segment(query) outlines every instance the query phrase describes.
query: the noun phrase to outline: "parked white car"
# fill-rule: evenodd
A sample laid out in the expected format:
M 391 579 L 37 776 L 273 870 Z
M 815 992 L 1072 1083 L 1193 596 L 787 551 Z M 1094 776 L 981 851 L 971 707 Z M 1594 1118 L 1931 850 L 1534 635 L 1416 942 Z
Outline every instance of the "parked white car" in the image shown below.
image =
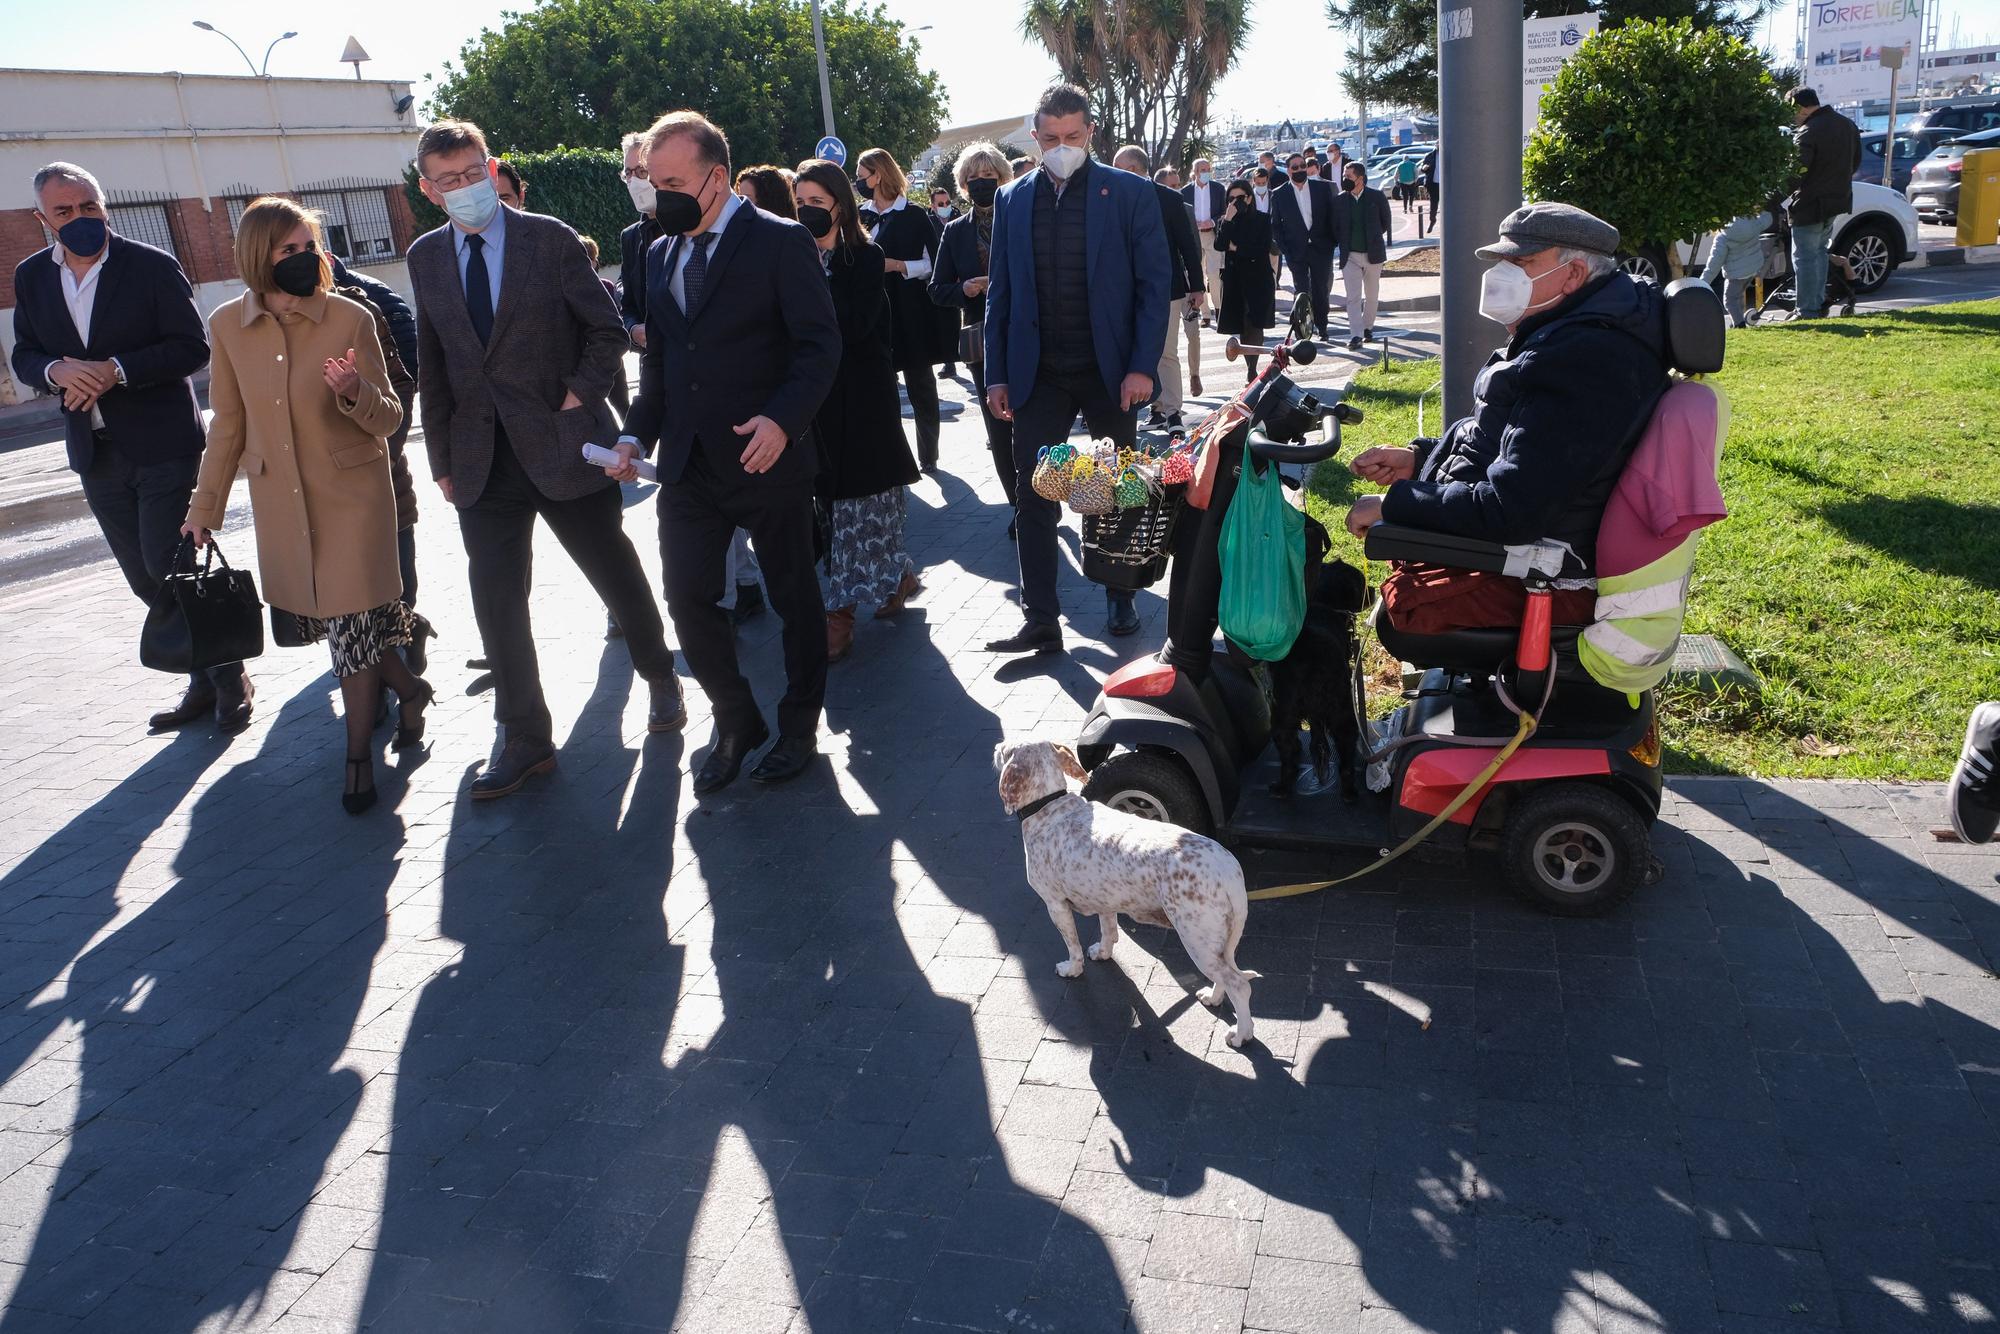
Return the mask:
M 1880 288 L 1899 264 L 1915 258 L 1919 242 L 1919 220 L 1916 210 L 1901 194 L 1877 184 L 1853 181 L 1853 210 L 1834 220 L 1831 250 L 1846 257 L 1852 270 L 1856 293 L 1867 294 Z M 1663 279 L 1664 254 L 1650 247 L 1628 255 L 1623 263 L 1629 272 Z M 1707 258 L 1714 237 L 1705 235 L 1692 248 L 1685 242 L 1677 243 L 1684 273 L 1698 275 Z

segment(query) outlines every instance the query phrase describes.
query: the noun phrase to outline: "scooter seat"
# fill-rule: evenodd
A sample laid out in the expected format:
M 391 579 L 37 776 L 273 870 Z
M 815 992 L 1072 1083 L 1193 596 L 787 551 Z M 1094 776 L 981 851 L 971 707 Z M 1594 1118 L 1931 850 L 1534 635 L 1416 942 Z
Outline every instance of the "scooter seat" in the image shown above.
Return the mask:
M 1375 629 L 1381 645 L 1399 660 L 1421 667 L 1431 667 L 1454 671 L 1492 671 L 1509 661 L 1515 650 L 1520 632 L 1512 627 L 1457 629 L 1435 634 L 1420 634 L 1403 631 L 1391 623 L 1385 607 L 1377 615 Z M 1551 645 L 1559 672 L 1578 663 L 1577 639 L 1586 626 L 1556 626 L 1551 629 Z

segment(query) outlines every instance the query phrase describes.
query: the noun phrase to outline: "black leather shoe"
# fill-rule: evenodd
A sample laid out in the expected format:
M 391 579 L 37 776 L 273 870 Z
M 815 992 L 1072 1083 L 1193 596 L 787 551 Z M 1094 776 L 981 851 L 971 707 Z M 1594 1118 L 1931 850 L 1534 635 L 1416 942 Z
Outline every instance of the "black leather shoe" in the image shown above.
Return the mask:
M 1128 636 L 1136 632 L 1140 625 L 1132 597 L 1128 596 L 1111 596 L 1107 597 L 1107 631 L 1114 636 Z
M 238 680 L 218 685 L 214 704 L 216 721 L 219 731 L 226 736 L 236 735 L 246 730 L 251 720 L 254 687 L 245 672 Z
M 714 745 L 694 777 L 694 792 L 699 795 L 712 793 L 728 786 L 736 780 L 747 756 L 765 743 L 769 736 L 768 728 L 760 722 L 755 732 L 718 735 Z
M 1023 625 L 1021 630 L 1011 637 L 987 642 L 984 647 L 989 652 L 1005 654 L 1037 654 L 1060 653 L 1064 649 L 1060 626 L 1029 622 Z
M 205 678 L 200 686 L 189 685 L 178 705 L 155 713 L 148 719 L 149 727 L 154 732 L 176 729 L 210 715 L 216 708 L 217 692 Z
M 1347 346 L 1350 351 L 1362 349 L 1363 341 L 1359 335 L 1354 335 L 1348 339 Z
M 484 771 L 470 786 L 470 796 L 477 800 L 492 799 L 508 795 L 520 789 L 530 777 L 555 771 L 557 764 L 556 753 L 551 743 L 537 740 L 510 739 L 504 746 L 498 760 L 489 764 Z
M 811 765 L 817 756 L 816 739 L 810 736 L 803 737 L 781 736 L 777 743 L 773 746 L 753 769 L 750 776 L 753 781 L 765 784 L 776 784 L 790 781 L 802 775 Z
M 761 585 L 756 583 L 737 585 L 735 606 L 728 612 L 732 625 L 739 626 L 766 611 L 767 602 Z
M 650 697 L 648 733 L 667 733 L 681 730 L 688 719 L 681 690 L 676 679 L 671 676 L 660 680 L 649 682 Z
M 435 701 L 435 690 L 429 683 L 419 680 L 417 689 L 409 697 L 399 700 L 399 714 L 398 725 L 392 744 L 392 750 L 399 752 L 415 749 L 421 745 L 426 727 L 426 710 Z

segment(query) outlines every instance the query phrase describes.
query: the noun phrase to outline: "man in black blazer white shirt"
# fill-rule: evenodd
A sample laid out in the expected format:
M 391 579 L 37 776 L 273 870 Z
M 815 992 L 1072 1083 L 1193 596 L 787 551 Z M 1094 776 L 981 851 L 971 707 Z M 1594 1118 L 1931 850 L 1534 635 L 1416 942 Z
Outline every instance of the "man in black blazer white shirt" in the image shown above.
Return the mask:
M 110 233 L 103 192 L 96 178 L 82 167 L 58 161 L 35 174 L 36 219 L 59 239 L 21 262 L 15 272 L 13 369 L 22 385 L 63 398 L 67 459 L 128 585 L 141 600 L 150 604 L 172 564 L 205 441 L 205 429 L 190 377 L 209 362 L 207 330 L 185 274 L 171 254 Z M 212 713 L 224 734 L 240 732 L 250 723 L 252 688 L 240 662 L 191 674 L 180 704 L 151 716 L 154 730 L 179 727 Z
M 1192 164 L 1192 180 L 1181 188 L 1181 193 L 1192 210 L 1199 242 L 1204 254 L 1205 289 L 1212 299 L 1220 299 L 1222 253 L 1215 248 L 1213 230 L 1225 211 L 1227 203 L 1225 184 L 1214 178 L 1212 161 L 1199 157 Z M 1210 323 L 1210 312 L 1204 309 L 1200 323 L 1205 326 Z
M 606 472 L 624 481 L 637 475 L 630 461 L 657 439 L 660 529 L 668 606 L 688 663 L 715 711 L 715 744 L 695 776 L 696 793 L 713 792 L 735 781 L 746 758 L 770 735 L 749 683 L 741 673 L 727 614 L 719 608 L 731 535 L 740 527 L 749 531 L 758 551 L 771 604 L 781 616 L 788 689 L 778 708 L 779 740 L 754 768 L 752 779 L 774 783 L 796 778 L 813 762 L 828 665 L 824 607 L 817 578 L 812 487 L 819 468 L 809 429 L 837 374 L 843 341 L 815 241 L 803 226 L 761 211 L 732 191 L 728 142 L 720 130 L 695 112 L 666 114 L 648 130 L 647 169 L 658 196 L 655 214 L 665 235 L 647 251 L 646 345 L 639 389 L 618 447 L 626 460 Z
M 1296 301 L 1309 300 L 1313 328 L 1319 337 L 1327 338 L 1333 258 L 1336 247 L 1332 218 L 1335 195 L 1330 183 L 1308 177 L 1305 156 L 1296 152 L 1287 159 L 1287 179 L 1272 186 L 1270 211 L 1274 238 L 1292 274 Z

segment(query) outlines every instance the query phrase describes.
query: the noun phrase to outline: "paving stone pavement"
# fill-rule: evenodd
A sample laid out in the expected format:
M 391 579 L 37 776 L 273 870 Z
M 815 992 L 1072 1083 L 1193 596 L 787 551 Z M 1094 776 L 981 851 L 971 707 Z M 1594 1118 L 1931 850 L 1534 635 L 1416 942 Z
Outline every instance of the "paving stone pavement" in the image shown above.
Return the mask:
M 685 774 L 709 733 L 701 697 L 687 739 L 645 735 L 644 694 L 577 574 L 543 534 L 535 606 L 561 749 L 560 773 L 519 797 L 473 806 L 462 789 L 491 742 L 454 525 L 426 501 L 422 603 L 440 625 L 430 752 L 382 765 L 383 806 L 358 820 L 338 809 L 341 740 L 323 655 L 274 651 L 256 663 L 258 720 L 245 736 L 144 736 L 143 716 L 170 693 L 131 660 L 139 613 L 107 564 L 0 598 L 0 1296 L 0 1331 L 899 1331 L 1858 1331 L 1992 1327 L 2000 1311 L 2000 891 L 1995 854 L 1934 843 L 1934 786 L 1677 781 L 1656 838 L 1669 878 L 1605 920 L 1557 921 L 1509 900 L 1486 873 L 1416 869 L 1350 889 L 1257 906 L 1243 945 L 1261 1042 L 1232 1052 L 1174 937 L 1145 927 L 1075 982 L 1055 977 L 1059 944 L 1021 875 L 1018 827 L 998 810 L 989 754 L 1001 736 L 1072 736 L 1100 675 L 1160 634 L 1162 604 L 1144 595 L 1141 638 L 1113 647 L 1089 587 L 1070 572 L 1072 658 L 999 665 L 977 643 L 1012 624 L 1011 555 L 975 419 L 946 427 L 946 474 L 913 490 L 909 536 L 927 587 L 899 623 L 863 622 L 854 658 L 834 670 L 822 767 L 792 788 L 692 799 Z M 751 624 L 743 645 L 767 700 L 778 692 L 776 624 Z M 651 562 L 651 502 L 627 514 Z M 1429 1029 L 1385 997 L 1384 985 L 1430 1009 Z

